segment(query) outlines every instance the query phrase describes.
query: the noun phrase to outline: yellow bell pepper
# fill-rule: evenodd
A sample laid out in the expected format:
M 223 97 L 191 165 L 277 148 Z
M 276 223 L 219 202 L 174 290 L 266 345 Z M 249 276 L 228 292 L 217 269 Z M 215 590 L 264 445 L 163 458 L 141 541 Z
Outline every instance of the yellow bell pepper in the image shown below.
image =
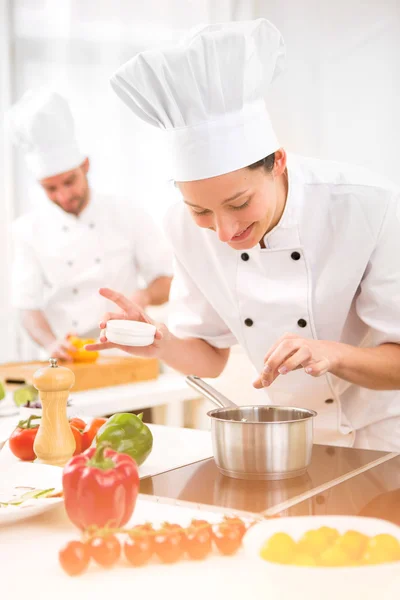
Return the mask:
M 68 341 L 76 348 L 76 352 L 70 352 L 71 357 L 72 357 L 74 362 L 95 362 L 100 354 L 95 351 L 89 351 L 85 349 L 85 345 L 97 343 L 95 339 L 86 339 L 80 338 L 76 336 L 69 336 Z

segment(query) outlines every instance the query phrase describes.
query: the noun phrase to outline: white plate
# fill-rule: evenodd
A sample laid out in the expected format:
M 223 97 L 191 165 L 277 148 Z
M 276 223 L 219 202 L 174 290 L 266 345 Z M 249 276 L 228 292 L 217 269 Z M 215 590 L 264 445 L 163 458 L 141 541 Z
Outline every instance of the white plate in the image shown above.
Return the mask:
M 246 534 L 243 541 L 246 556 L 253 559 L 259 566 L 259 570 L 263 577 L 279 583 L 282 593 L 291 594 L 296 598 L 296 590 L 307 590 L 307 598 L 321 598 L 321 590 L 324 590 L 324 600 L 338 598 L 339 593 L 346 598 L 360 598 L 364 599 L 388 598 L 393 596 L 385 596 L 385 589 L 393 589 L 400 584 L 400 562 L 377 565 L 354 567 L 310 567 L 274 564 L 264 560 L 260 556 L 260 550 L 270 536 L 278 532 L 284 532 L 288 534 L 297 542 L 306 531 L 324 526 L 335 528 L 342 534 L 349 530 L 355 530 L 370 536 L 384 533 L 391 534 L 400 541 L 400 527 L 385 520 L 354 516 L 307 516 L 305 517 L 292 517 L 271 519 L 253 526 Z
M 62 470 L 60 467 L 31 463 L 19 463 L 19 462 L 0 469 L 0 500 L 5 501 L 10 499 L 15 495 L 20 496 L 24 491 L 15 488 L 30 487 L 41 490 L 53 488 L 58 492 L 62 490 Z M 47 511 L 64 502 L 63 498 L 45 498 L 41 499 L 31 499 L 18 506 L 8 506 L 0 508 L 0 526 L 9 524 Z

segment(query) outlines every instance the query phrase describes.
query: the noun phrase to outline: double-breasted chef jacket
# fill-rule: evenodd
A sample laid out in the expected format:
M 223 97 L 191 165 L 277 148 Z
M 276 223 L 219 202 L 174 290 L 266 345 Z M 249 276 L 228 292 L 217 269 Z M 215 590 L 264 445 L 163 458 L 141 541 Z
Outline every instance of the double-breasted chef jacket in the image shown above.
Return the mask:
M 98 330 L 99 322 L 106 311 L 115 311 L 115 305 L 98 294 L 99 287 L 109 287 L 129 296 L 141 286 L 139 275 L 146 284 L 161 276 L 170 276 L 172 272 L 172 252 L 162 233 L 147 213 L 127 198 L 107 196 L 91 191 L 90 201 L 79 217 L 67 213 L 49 201 L 42 207 L 34 209 L 17 219 L 13 225 L 14 255 L 12 292 L 13 304 L 16 308 L 43 310 L 55 335 L 62 337 L 71 331 L 83 336 Z
M 293 333 L 308 339 L 332 340 L 356 346 L 376 346 L 387 342 L 400 343 L 400 219 L 399 192 L 391 185 L 359 168 L 332 162 L 288 156 L 288 197 L 282 218 L 276 227 L 264 236 L 265 250 L 258 245 L 250 250 L 238 251 L 219 240 L 215 232 L 196 226 L 182 200 L 172 207 L 165 218 L 166 231 L 175 252 L 176 265 L 171 294 L 170 328 L 177 336 L 201 338 L 217 348 L 227 348 L 238 343 L 244 348 L 258 373 L 262 370 L 264 356 L 272 345 L 285 333 Z M 376 391 L 353 385 L 329 373 L 315 379 L 301 369 L 279 377 L 268 389 L 260 390 L 260 403 L 306 407 L 317 411 L 314 427 L 315 441 L 331 444 L 400 451 L 400 391 Z

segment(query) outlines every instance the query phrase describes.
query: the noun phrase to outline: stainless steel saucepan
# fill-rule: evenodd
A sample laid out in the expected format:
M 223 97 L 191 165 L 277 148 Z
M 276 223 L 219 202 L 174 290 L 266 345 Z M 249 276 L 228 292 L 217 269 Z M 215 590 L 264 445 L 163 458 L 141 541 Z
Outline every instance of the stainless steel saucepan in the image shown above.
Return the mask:
M 211 420 L 211 428 L 214 457 L 217 466 L 222 474 L 238 479 L 259 480 L 273 480 L 286 479 L 299 476 L 306 472 L 311 460 L 313 441 L 313 419 L 317 413 L 310 409 L 267 405 L 253 406 L 238 406 L 197 376 L 189 375 L 186 379 L 187 384 L 220 407 L 207 413 Z

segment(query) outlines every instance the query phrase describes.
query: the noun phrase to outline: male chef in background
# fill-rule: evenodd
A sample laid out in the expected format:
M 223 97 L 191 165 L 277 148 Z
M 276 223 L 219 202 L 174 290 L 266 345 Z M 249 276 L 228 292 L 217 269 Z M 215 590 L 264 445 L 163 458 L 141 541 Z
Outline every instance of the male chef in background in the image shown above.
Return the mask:
M 70 361 L 69 350 L 74 351 L 67 338 L 70 333 L 86 338 L 97 337 L 99 321 L 105 311 L 114 309 L 98 295 L 98 288 L 106 286 L 127 294 L 143 307 L 166 303 L 169 297 L 172 269 L 170 250 L 158 229 L 147 214 L 131 199 L 103 195 L 91 189 L 88 180 L 89 160 L 79 149 L 75 135 L 73 118 L 67 101 L 55 91 L 41 89 L 37 91 L 29 91 L 8 111 L 10 130 L 16 144 L 23 150 L 28 165 L 49 200 L 18 218 L 13 224 L 13 241 L 12 298 L 13 306 L 19 309 L 22 324 L 29 335 L 43 350 L 42 354 Z M 139 274 L 146 284 L 145 288 L 139 289 Z

